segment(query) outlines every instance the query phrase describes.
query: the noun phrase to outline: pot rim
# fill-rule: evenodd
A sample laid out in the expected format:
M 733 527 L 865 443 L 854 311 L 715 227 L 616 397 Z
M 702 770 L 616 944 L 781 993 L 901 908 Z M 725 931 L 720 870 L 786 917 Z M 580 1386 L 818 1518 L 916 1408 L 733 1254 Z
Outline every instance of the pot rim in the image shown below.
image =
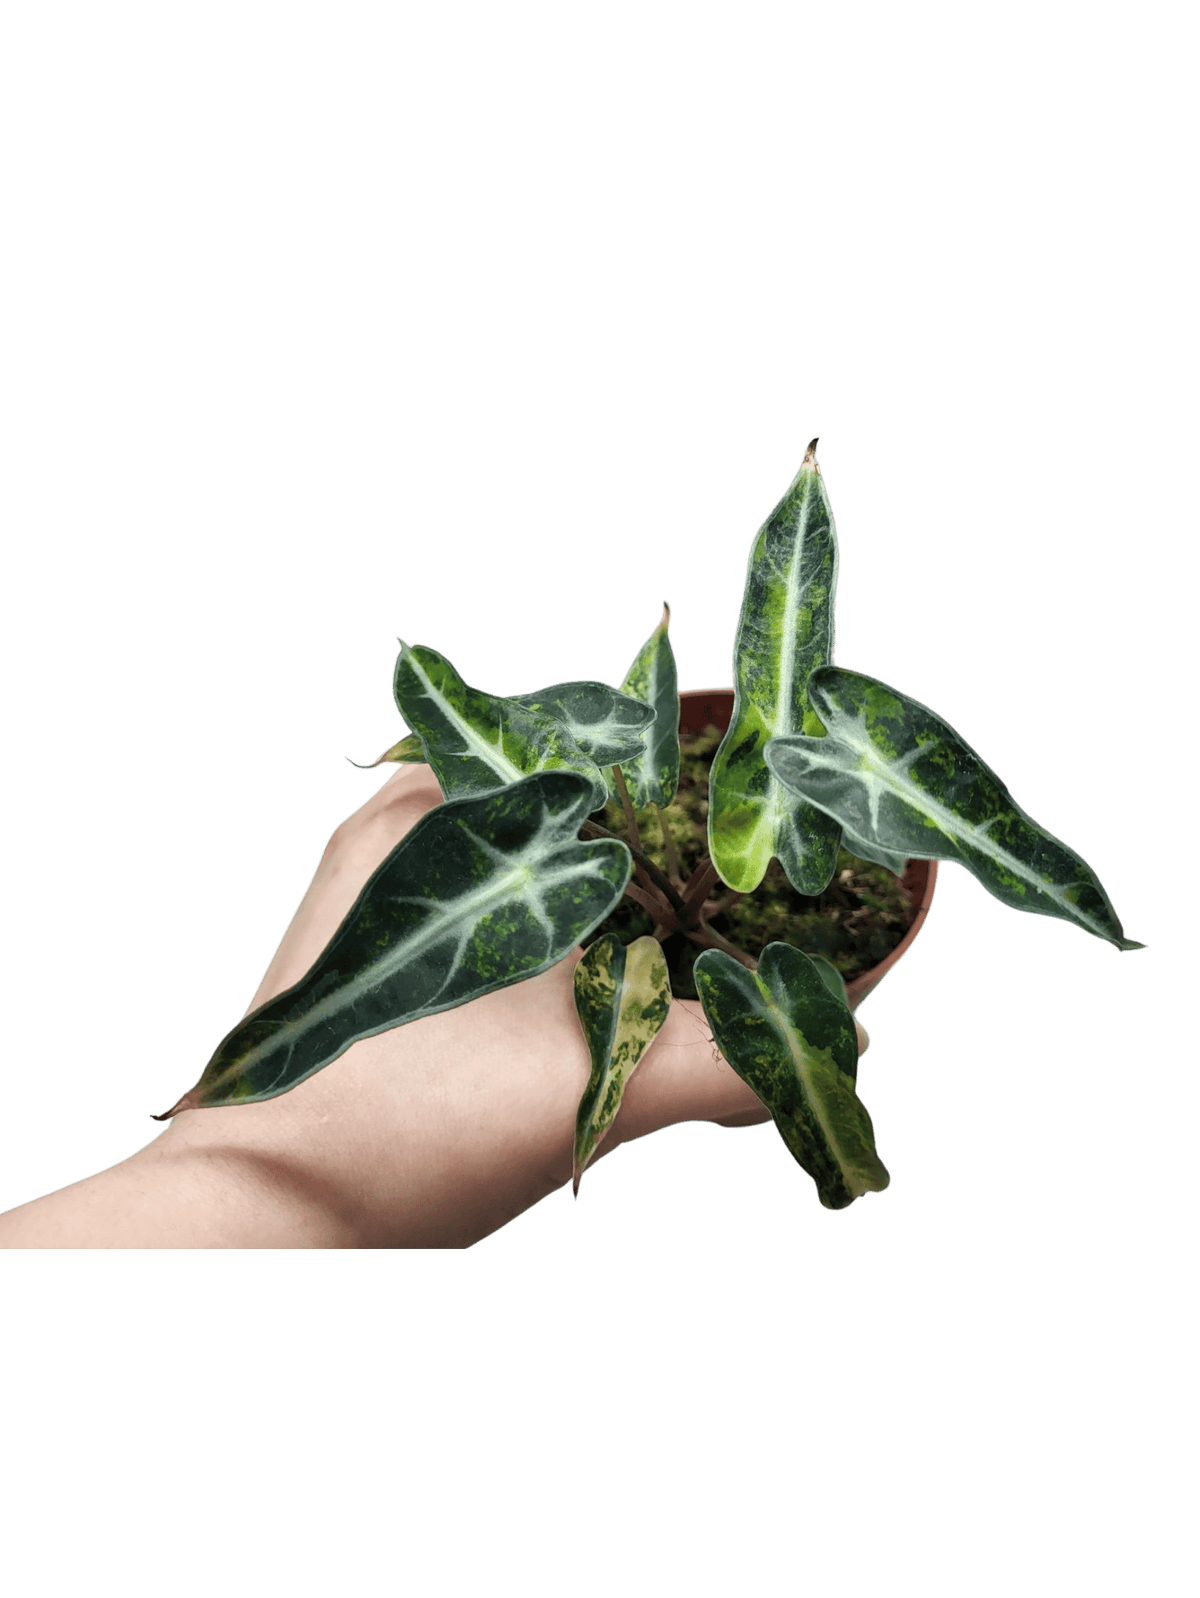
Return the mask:
M 900 880 L 902 888 L 916 908 L 914 919 L 901 941 L 882 961 L 847 984 L 847 997 L 852 1011 L 871 992 L 907 950 L 924 924 L 933 896 L 937 874 L 937 861 L 930 859 L 908 859 Z M 680 694 L 680 731 L 702 730 L 703 725 L 712 725 L 727 729 L 732 714 L 734 693 L 731 688 L 693 690 Z

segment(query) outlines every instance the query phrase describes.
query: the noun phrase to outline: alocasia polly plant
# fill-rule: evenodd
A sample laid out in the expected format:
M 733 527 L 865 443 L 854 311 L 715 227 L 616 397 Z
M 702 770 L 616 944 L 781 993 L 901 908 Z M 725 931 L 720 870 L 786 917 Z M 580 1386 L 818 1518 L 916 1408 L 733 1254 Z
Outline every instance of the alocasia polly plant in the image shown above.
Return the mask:
M 1124 950 L 1132 948 L 1097 877 L 1080 857 L 1033 822 L 965 741 L 932 711 L 872 678 L 831 665 L 837 537 L 813 442 L 792 484 L 753 542 L 735 646 L 733 713 L 709 774 L 708 853 L 685 875 L 664 813 L 680 781 L 679 700 L 666 610 L 618 689 L 587 680 L 506 698 L 471 688 L 434 649 L 402 644 L 394 679 L 395 700 L 410 731 L 379 760 L 428 762 L 446 801 L 421 820 L 372 875 L 330 943 L 303 979 L 244 1019 L 222 1042 L 196 1085 L 168 1112 L 257 1101 L 285 1093 L 364 1038 L 541 973 L 590 936 L 625 895 L 653 917 L 653 933 L 624 944 L 611 932 L 592 943 L 574 968 L 576 1007 L 593 1066 L 576 1118 L 574 1188 L 617 1115 L 626 1086 L 668 1015 L 672 989 L 661 941 L 677 934 L 700 946 L 693 978 L 717 1046 L 770 1112 L 789 1151 L 814 1180 L 822 1204 L 836 1209 L 889 1184 L 857 1086 L 857 1039 L 843 979 L 828 961 L 776 940 L 755 955 L 730 944 L 712 928 L 711 892 L 754 893 L 775 858 L 798 893 L 815 896 L 833 877 L 839 848 L 900 874 L 907 859 L 955 860 L 1011 907 L 1065 919 Z M 637 814 L 661 828 L 666 871 L 644 849 Z M 598 819 L 611 795 L 622 806 L 628 838 L 615 837 Z

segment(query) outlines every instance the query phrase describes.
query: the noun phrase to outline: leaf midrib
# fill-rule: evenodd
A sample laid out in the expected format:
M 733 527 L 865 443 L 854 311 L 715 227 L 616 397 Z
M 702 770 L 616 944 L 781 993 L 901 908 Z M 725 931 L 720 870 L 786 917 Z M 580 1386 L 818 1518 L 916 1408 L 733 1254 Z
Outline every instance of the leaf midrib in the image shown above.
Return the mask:
M 768 1007 L 777 1033 L 781 1036 L 792 1058 L 794 1071 L 800 1082 L 804 1098 L 820 1129 L 826 1145 L 832 1153 L 841 1178 L 855 1199 L 868 1190 L 860 1186 L 848 1174 L 853 1168 L 847 1160 L 837 1135 L 824 1113 L 819 1095 L 815 1091 L 809 1069 L 809 1056 L 800 1033 L 791 1024 L 772 998 Z M 836 1062 L 831 1058 L 831 1064 L 837 1069 Z
M 802 595 L 811 585 L 811 580 L 802 584 L 799 575 L 810 522 L 812 498 L 812 480 L 805 485 L 799 524 L 793 542 L 793 552 L 787 575 L 784 630 L 781 648 L 781 668 L 771 734 L 774 738 L 795 732 L 790 713 L 796 666 L 795 657 L 798 607 Z M 776 838 L 780 825 L 788 821 L 795 806 L 795 799 L 773 773 L 769 773 L 771 791 L 763 820 Z
M 538 916 L 542 914 L 540 903 L 545 891 L 562 883 L 597 873 L 588 861 L 539 876 L 532 892 L 513 893 L 513 886 L 527 876 L 528 862 L 516 865 L 497 883 L 459 897 L 444 912 L 431 918 L 424 925 L 315 1004 L 309 1011 L 233 1061 L 210 1087 L 215 1088 L 236 1077 L 245 1075 L 262 1059 L 279 1048 L 282 1037 L 293 1043 L 332 1014 L 351 1006 L 359 998 L 400 971 L 431 946 L 444 940 L 457 922 L 470 923 L 438 991 L 445 988 L 460 966 L 463 941 L 487 910 L 507 898 L 539 900 Z M 414 896 L 403 896 L 394 903 L 422 902 Z
M 471 723 L 463 717 L 432 681 L 413 652 L 408 650 L 408 660 L 420 679 L 427 695 L 442 711 L 446 719 L 463 732 L 479 758 L 506 781 L 518 780 L 527 774 L 508 759 L 499 743 L 495 745 L 487 743 L 475 730 Z M 503 739 L 503 727 L 498 728 L 498 741 Z
M 963 837 L 985 855 L 1049 897 L 1062 908 L 1069 919 L 1075 919 L 1107 940 L 1109 932 L 1043 877 L 1038 876 L 1017 857 L 1012 855 L 991 840 L 990 835 L 933 798 L 910 779 L 906 782 L 893 780 L 893 767 L 869 738 L 860 719 L 848 724 L 854 729 L 863 728 L 863 737 L 857 738 L 847 735 L 834 719 L 827 723 L 832 739 L 841 742 L 860 757 L 867 756 L 869 772 L 898 798 L 930 816 L 952 843 Z M 827 766 L 852 781 L 859 780 L 869 790 L 870 786 L 862 773 L 845 772 L 833 762 L 826 760 Z M 823 761 L 820 751 L 806 747 L 804 753 L 819 763 Z M 870 795 L 875 800 L 872 812 L 878 833 L 878 795 Z

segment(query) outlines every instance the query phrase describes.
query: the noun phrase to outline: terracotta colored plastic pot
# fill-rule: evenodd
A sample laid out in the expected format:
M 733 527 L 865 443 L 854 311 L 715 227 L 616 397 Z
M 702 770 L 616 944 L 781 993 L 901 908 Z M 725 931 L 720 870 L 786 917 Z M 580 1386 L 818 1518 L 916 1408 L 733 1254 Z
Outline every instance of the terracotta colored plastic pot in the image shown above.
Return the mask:
M 932 899 L 936 880 L 937 862 L 930 860 L 908 860 L 901 878 L 902 888 L 916 908 L 915 918 L 902 940 L 879 964 L 852 980 L 846 987 L 851 1008 L 855 1008 L 876 986 L 907 950 L 922 927 Z M 698 734 L 710 725 L 726 731 L 732 715 L 734 696 L 732 690 L 711 690 L 686 693 L 680 696 L 680 734 Z

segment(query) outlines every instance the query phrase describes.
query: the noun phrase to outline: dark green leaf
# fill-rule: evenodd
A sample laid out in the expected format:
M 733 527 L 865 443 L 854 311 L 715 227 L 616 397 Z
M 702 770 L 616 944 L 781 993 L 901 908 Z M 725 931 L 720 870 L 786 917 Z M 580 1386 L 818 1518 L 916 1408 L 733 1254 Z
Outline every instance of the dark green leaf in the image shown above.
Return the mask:
M 486 797 L 443 804 L 423 817 L 372 875 L 326 949 L 301 981 L 245 1018 L 222 1042 L 197 1084 L 172 1110 L 257 1101 L 284 1093 L 341 1055 L 352 1043 L 538 974 L 555 964 L 601 922 L 620 898 L 630 875 L 631 859 L 625 846 L 617 841 L 579 842 L 576 835 L 593 802 L 588 780 L 572 773 L 548 772 L 532 776 Z
M 593 811 L 605 802 L 606 787 L 599 769 L 552 718 L 522 704 L 469 687 L 445 658 L 426 646 L 402 646 L 395 668 L 394 695 L 403 719 L 421 738 L 427 758 L 448 800 L 486 793 L 538 771 L 556 769 L 575 771 L 588 778 L 593 790 Z
M 790 946 L 778 942 L 767 945 L 755 974 L 722 951 L 705 949 L 695 961 L 695 981 L 704 1011 L 723 1056 L 772 1113 L 777 1129 L 796 1160 L 815 1180 L 821 1202 L 829 1208 L 844 1208 L 865 1192 L 885 1189 L 890 1177 L 876 1154 L 870 1117 L 856 1094 L 857 1042 L 853 1019 L 844 1001 L 836 998 L 811 960 Z
M 846 846 L 865 858 L 902 857 L 959 861 L 997 897 L 1014 908 L 1066 919 L 1125 950 L 1143 946 L 1126 938 L 1100 881 L 1081 857 L 1043 829 L 1016 804 L 1000 779 L 947 723 L 923 706 L 872 678 L 836 667 L 823 667 L 810 678 L 810 696 L 829 736 L 778 739 L 767 747 L 766 761 L 778 779 L 841 822 L 846 830 Z
M 838 969 L 828 957 L 818 954 L 812 954 L 807 956 L 817 970 L 831 995 L 841 1003 L 849 1007 L 847 992 L 845 981 Z
M 668 634 L 670 608 L 664 603 L 662 620 L 639 651 L 622 684 L 622 691 L 649 706 L 654 718 L 641 737 L 641 752 L 632 758 L 618 760 L 635 810 L 654 804 L 665 806 L 673 800 L 678 786 L 680 766 L 679 730 L 679 701 L 675 660 Z M 611 774 L 606 772 L 608 791 L 615 799 L 617 791 Z
M 642 733 L 653 722 L 653 712 L 638 700 L 598 682 L 585 681 L 558 684 L 535 693 L 514 696 L 512 702 L 551 719 L 597 767 L 605 768 L 636 754 L 642 747 Z

